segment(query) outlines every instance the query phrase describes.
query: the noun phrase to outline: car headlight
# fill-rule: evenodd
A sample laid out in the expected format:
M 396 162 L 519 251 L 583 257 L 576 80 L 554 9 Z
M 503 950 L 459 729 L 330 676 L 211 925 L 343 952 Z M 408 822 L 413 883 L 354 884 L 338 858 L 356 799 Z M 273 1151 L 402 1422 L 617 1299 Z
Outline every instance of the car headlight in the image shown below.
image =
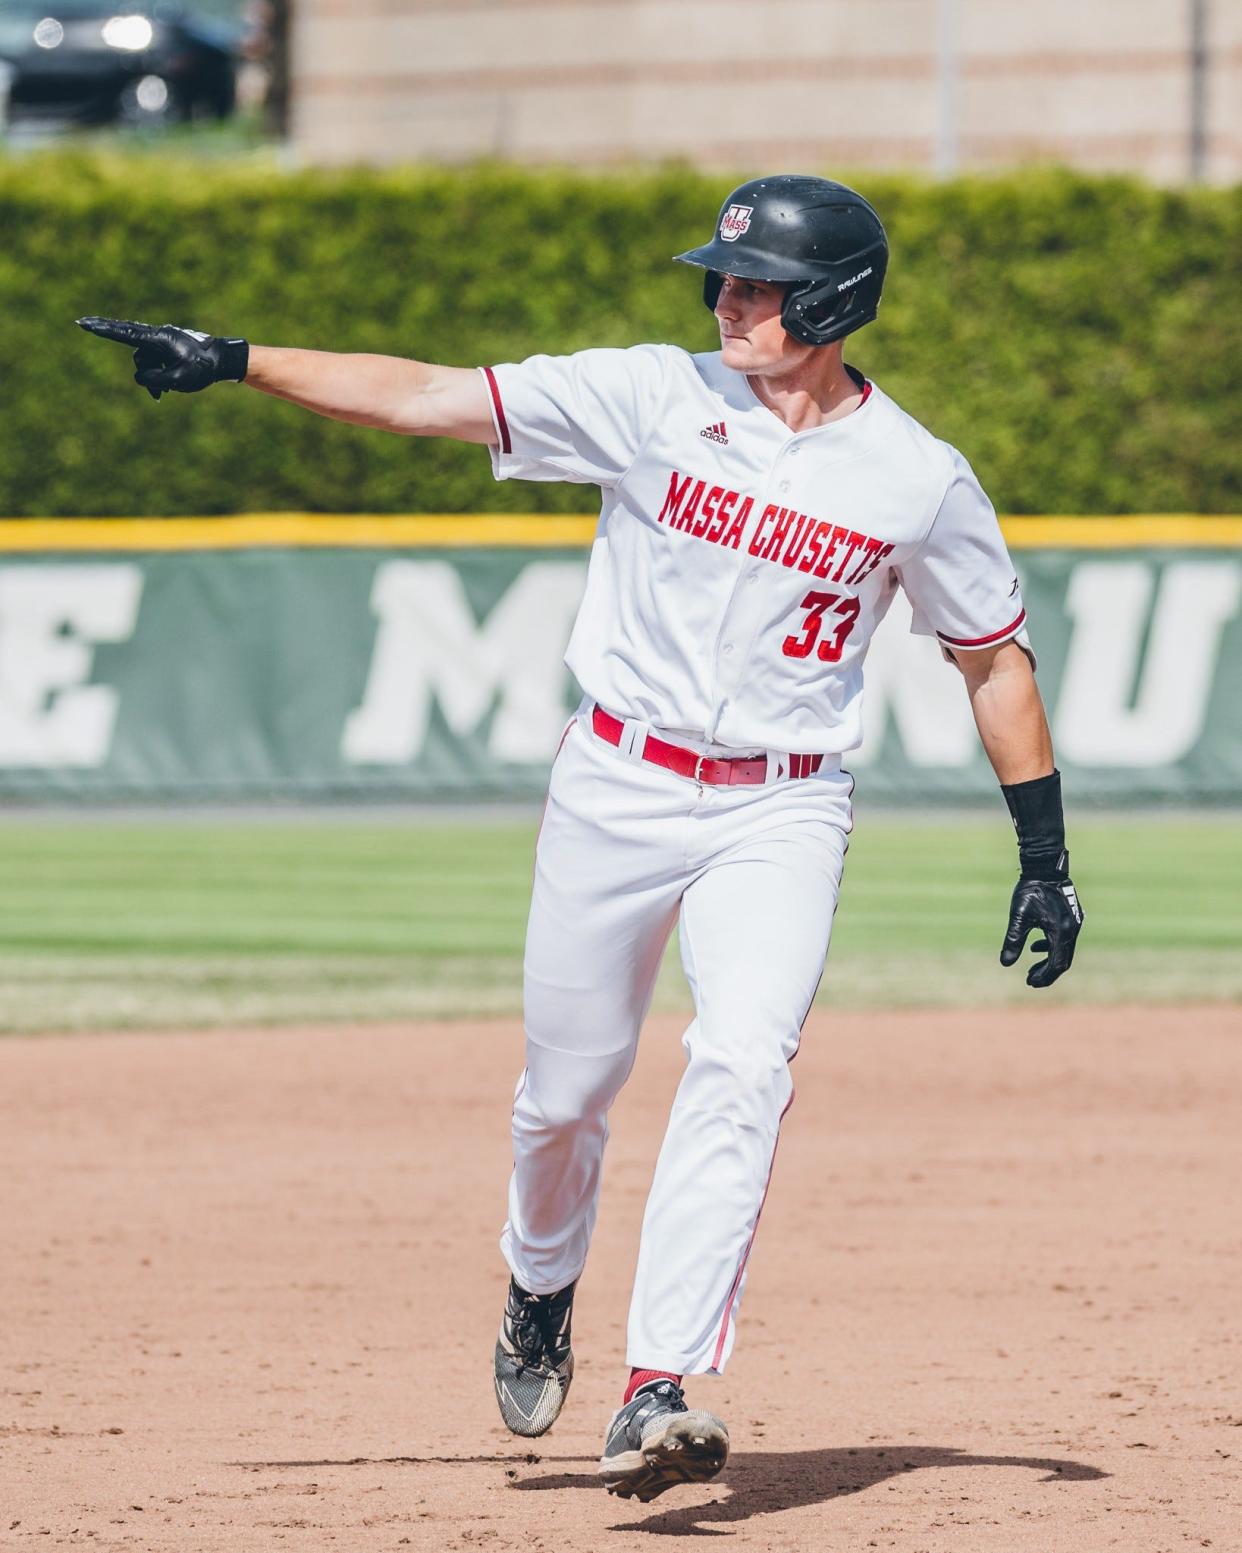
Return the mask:
M 154 29 L 150 20 L 143 15 L 118 15 L 110 18 L 103 23 L 101 31 L 103 41 L 108 46 L 122 51 L 139 52 L 146 50 L 153 41 Z

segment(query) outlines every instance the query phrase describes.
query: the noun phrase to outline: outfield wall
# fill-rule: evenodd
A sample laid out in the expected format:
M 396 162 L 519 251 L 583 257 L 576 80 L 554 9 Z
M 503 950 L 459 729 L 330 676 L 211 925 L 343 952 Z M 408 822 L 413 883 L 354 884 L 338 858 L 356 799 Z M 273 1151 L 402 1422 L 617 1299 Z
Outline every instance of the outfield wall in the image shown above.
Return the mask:
M 215 519 L 0 521 L 0 796 L 12 800 L 537 797 L 576 691 L 560 660 L 582 588 L 594 519 L 575 517 L 257 517 Z M 1060 764 L 1078 800 L 1228 802 L 1242 796 L 1242 517 L 1012 518 L 1004 524 L 1021 578 Z M 914 803 L 981 798 L 995 790 L 959 677 L 930 641 L 908 634 L 909 612 L 899 596 L 867 657 L 866 744 L 846 759 L 865 798 Z

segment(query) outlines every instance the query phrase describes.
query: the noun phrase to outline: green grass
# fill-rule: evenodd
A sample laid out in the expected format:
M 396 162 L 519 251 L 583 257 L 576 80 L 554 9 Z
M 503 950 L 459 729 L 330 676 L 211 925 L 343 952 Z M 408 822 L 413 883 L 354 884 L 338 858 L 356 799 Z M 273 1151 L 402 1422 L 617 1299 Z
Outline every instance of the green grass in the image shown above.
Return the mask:
M 30 1031 L 446 1016 L 517 1011 L 535 820 L 330 819 L 13 820 L 0 831 L 4 859 L 0 914 L 0 1031 Z M 908 820 L 864 815 L 852 842 L 822 1003 L 845 1008 L 1071 1002 L 1242 1000 L 1242 818 L 1230 816 L 1076 819 L 1072 828 L 1074 874 L 1089 913 L 1077 965 L 1054 991 L 1036 995 L 995 963 L 1014 869 L 1013 835 L 1002 813 L 990 818 Z M 673 949 L 660 986 L 660 1004 L 684 1007 L 686 995 Z

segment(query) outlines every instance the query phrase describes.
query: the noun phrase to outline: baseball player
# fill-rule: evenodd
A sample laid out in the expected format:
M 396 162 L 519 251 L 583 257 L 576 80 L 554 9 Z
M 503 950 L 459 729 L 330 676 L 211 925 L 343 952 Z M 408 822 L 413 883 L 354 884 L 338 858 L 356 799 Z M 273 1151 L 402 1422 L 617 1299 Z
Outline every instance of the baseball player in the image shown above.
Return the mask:
M 495 477 L 597 484 L 604 500 L 567 661 L 585 695 L 556 755 L 537 856 L 525 960 L 525 1059 L 512 1114 L 514 1165 L 501 1246 L 512 1277 L 493 1366 L 501 1417 L 515 1434 L 539 1436 L 558 1418 L 573 1376 L 570 1318 L 595 1219 L 610 1106 L 629 1074 L 665 944 L 675 923 L 696 1013 L 683 1038 L 686 1061 L 646 1206 L 628 1326 L 629 1378 L 607 1433 L 598 1473 L 609 1491 L 647 1501 L 675 1484 L 712 1479 L 729 1454 L 725 1423 L 685 1403 L 684 1377 L 724 1371 L 783 1115 L 793 1098 L 789 1067 L 824 967 L 851 823 L 852 780 L 841 757 L 861 742 L 862 666 L 870 638 L 900 586 L 912 600 L 914 631 L 933 637 L 959 671 L 1017 831 L 1020 868 L 1000 958 L 1011 966 L 1037 930 L 1028 984 L 1047 987 L 1069 968 L 1083 917 L 1068 872 L 1060 789 L 1016 580 L 993 510 L 964 457 L 924 429 L 842 356 L 842 340 L 876 316 L 889 253 L 881 221 L 859 193 L 820 178 L 784 175 L 747 182 L 727 197 L 709 243 L 677 257 L 704 272 L 703 297 L 719 323 L 721 349 L 696 355 L 666 344 L 600 349 L 466 371 L 402 359 L 249 346 L 245 340 L 94 318 L 81 326 L 135 348 L 136 380 L 154 396 L 235 380 L 338 419 L 411 435 L 445 436 L 489 447 Z

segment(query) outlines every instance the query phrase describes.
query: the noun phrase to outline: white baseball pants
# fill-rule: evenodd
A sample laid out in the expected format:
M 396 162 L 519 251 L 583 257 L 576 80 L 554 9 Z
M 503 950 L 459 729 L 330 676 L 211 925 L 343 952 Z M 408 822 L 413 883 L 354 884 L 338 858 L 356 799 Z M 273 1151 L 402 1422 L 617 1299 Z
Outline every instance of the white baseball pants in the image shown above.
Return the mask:
M 582 1274 L 596 1215 L 609 1108 L 630 1073 L 667 938 L 680 912 L 680 951 L 697 1013 L 683 1037 L 686 1062 L 647 1201 L 629 1319 L 628 1363 L 678 1373 L 720 1372 L 730 1355 L 748 1256 L 770 1176 L 780 1123 L 794 1092 L 788 1068 L 824 967 L 850 826 L 852 779 L 829 758 L 814 777 L 735 787 L 705 786 L 624 755 L 592 733 L 588 707 L 571 726 L 555 764 L 538 845 L 525 960 L 526 1067 L 518 1083 L 513 1114 L 514 1168 L 501 1247 L 517 1282 L 533 1293 L 556 1292 Z

